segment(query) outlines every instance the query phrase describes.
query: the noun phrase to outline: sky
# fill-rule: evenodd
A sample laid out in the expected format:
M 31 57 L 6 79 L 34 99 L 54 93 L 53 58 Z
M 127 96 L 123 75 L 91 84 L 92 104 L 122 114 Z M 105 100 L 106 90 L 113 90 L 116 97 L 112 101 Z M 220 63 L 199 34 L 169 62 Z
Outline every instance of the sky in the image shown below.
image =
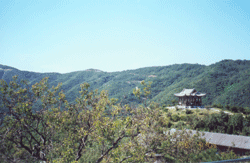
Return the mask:
M 80 71 L 92 68 L 110 72 L 120 71 L 145 67 L 158 66 L 187 63 L 209 65 L 225 59 L 242 60 L 250 60 L 250 0 L 168 0 L 162 1 L 154 0 L 150 1 L 142 0 L 124 0 L 120 1 L 110 0 L 97 1 L 49 0 L 36 0 L 32 1 L 26 0 L 0 0 L 0 64 L 11 66 L 21 70 L 37 72 L 53 72 L 66 73 L 76 71 Z

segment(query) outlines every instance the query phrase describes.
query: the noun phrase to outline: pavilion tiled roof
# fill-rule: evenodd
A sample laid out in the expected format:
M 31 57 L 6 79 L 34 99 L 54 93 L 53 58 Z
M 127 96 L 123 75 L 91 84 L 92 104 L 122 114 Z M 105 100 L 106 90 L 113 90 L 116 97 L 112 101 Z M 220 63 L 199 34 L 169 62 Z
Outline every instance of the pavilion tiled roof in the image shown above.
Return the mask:
M 206 94 L 205 93 L 201 93 L 197 91 L 196 90 L 195 88 L 191 89 L 185 89 L 185 88 L 179 93 L 174 94 L 174 95 L 179 97 L 186 96 L 205 96 Z

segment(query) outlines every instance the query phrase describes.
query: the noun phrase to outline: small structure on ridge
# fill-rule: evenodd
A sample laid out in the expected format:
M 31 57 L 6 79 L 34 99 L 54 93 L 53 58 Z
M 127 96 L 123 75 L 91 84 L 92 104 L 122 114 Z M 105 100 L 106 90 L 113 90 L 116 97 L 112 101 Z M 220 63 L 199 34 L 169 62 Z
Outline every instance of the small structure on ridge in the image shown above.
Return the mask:
M 179 106 L 192 107 L 201 107 L 202 105 L 202 100 L 201 98 L 207 94 L 205 93 L 201 93 L 195 90 L 197 89 L 194 88 L 192 89 L 184 89 L 179 93 L 174 94 L 175 96 L 179 98 L 178 104 Z

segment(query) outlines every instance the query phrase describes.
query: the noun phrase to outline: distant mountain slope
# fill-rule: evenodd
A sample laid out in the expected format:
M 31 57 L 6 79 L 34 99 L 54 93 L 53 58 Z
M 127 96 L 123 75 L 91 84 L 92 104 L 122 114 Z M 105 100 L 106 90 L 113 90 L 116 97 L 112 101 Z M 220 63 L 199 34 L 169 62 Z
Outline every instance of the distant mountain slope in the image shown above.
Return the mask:
M 62 88 L 67 95 L 69 101 L 73 102 L 80 89 L 79 85 L 82 83 L 87 82 L 91 85 L 90 89 L 108 90 L 111 97 L 115 97 L 122 101 L 122 103 L 138 103 L 138 100 L 133 96 L 132 92 L 135 87 L 140 87 L 140 83 L 142 80 L 149 81 L 153 81 L 152 86 L 152 92 L 150 98 L 162 104 L 171 104 L 171 100 L 176 99 L 172 94 L 179 92 L 184 88 L 196 88 L 198 91 L 207 93 L 207 96 L 203 100 L 203 104 L 208 105 L 215 103 L 244 106 L 250 106 L 250 61 L 246 60 L 239 60 L 235 61 L 231 60 L 224 60 L 217 63 L 207 66 L 196 64 L 177 64 L 168 66 L 140 68 L 140 69 L 109 73 L 94 69 L 89 69 L 84 71 L 80 71 L 63 74 L 55 73 L 38 73 L 18 70 L 18 69 L 6 66 L 0 64 L 0 79 L 3 79 L 8 82 L 13 78 L 11 77 L 17 74 L 19 79 L 26 79 L 32 84 L 38 82 L 45 77 L 49 77 L 49 82 L 50 86 L 55 85 L 62 81 Z
M 198 91 L 207 93 L 207 96 L 203 100 L 203 104 L 207 105 L 215 103 L 217 104 L 220 103 L 224 105 L 228 104 L 229 105 L 249 106 L 250 104 L 250 69 L 250 61 L 241 61 L 223 60 L 223 61 L 207 66 L 201 67 L 197 69 L 194 67 L 189 70 L 187 69 L 181 72 L 181 77 L 177 77 L 173 79 L 174 83 L 167 87 L 163 90 L 157 95 L 153 97 L 153 100 L 160 100 L 161 103 L 169 104 L 172 99 L 174 99 L 173 93 L 181 91 L 184 88 L 196 88 Z M 165 77 L 166 81 L 171 81 L 170 79 Z M 159 81 L 156 81 L 155 84 L 159 83 Z

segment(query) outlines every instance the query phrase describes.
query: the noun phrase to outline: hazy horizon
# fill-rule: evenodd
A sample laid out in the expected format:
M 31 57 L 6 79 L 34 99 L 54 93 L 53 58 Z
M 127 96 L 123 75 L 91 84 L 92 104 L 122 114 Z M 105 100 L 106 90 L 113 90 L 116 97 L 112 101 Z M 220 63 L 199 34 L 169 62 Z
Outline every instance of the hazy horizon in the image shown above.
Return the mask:
M 92 68 L 90 68 L 82 70 L 78 70 L 64 73 L 56 72 L 38 72 L 30 70 L 22 70 L 16 67 L 11 66 L 2 64 L 0 64 L 1 65 L 10 67 L 15 68 L 21 71 L 25 71 L 39 73 L 57 73 L 64 74 L 74 72 L 84 71 L 91 70 L 99 70 L 103 72 L 107 72 L 110 73 L 115 72 L 119 72 L 133 70 L 144 68 L 156 67 L 160 67 L 169 66 L 177 64 L 177 63 L 173 63 L 175 64 L 165 65 L 159 66 L 155 66 L 141 67 L 133 69 L 127 69 L 119 71 L 104 71 L 100 69 Z M 196 63 L 178 63 L 179 64 L 196 64 L 204 66 L 209 66 L 216 63 L 218 62 L 214 62 L 215 63 L 212 63 L 208 65 Z M 243 61 L 247 59 L 240 60 L 242 59 L 231 60 L 233 59 L 224 59 L 220 61 L 217 61 L 220 62 L 224 60 L 230 60 L 234 61 L 239 60 Z M 249 61 L 250 61 L 250 60 L 246 60 Z

